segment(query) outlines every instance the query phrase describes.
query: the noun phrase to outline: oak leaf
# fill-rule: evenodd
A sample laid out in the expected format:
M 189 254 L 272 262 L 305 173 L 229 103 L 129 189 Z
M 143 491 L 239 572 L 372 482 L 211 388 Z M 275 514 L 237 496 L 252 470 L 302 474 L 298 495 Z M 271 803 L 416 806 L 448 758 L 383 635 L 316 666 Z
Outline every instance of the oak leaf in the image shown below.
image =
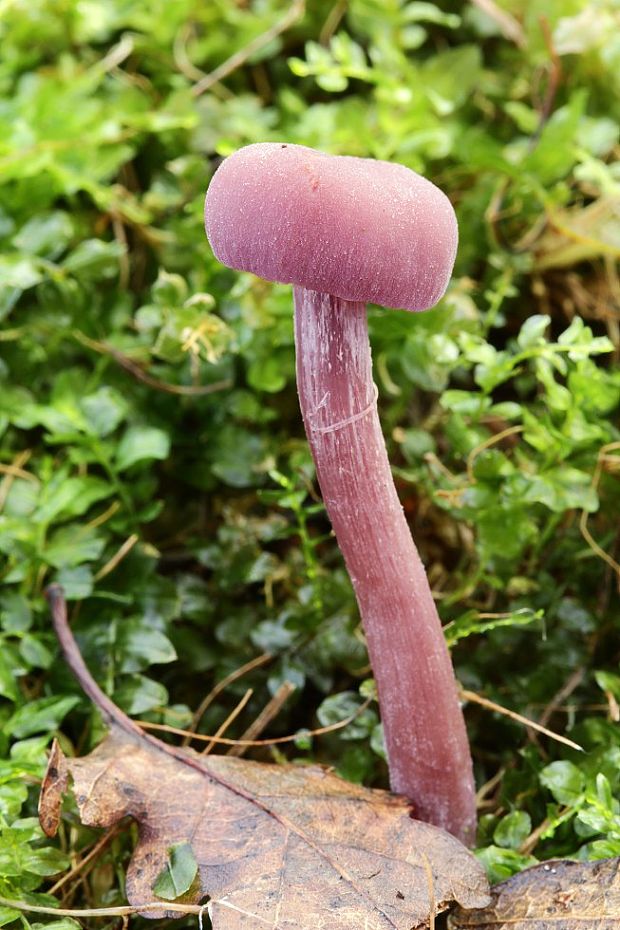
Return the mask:
M 483 909 L 466 911 L 458 909 L 449 917 L 450 930 L 617 930 L 620 926 L 620 859 L 614 858 L 591 862 L 580 862 L 567 860 L 549 861 L 526 870 L 494 886 L 491 891 L 491 903 Z
M 44 830 L 51 835 L 57 828 L 62 795 L 70 778 L 82 823 L 106 828 L 129 815 L 139 824 L 139 839 L 127 872 L 126 887 L 129 900 L 135 906 L 158 900 L 152 887 L 168 863 L 169 850 L 179 844 L 190 844 L 198 866 L 198 877 L 182 900 L 198 904 L 208 896 L 214 929 L 247 930 L 265 925 L 275 930 L 404 930 L 429 925 L 433 916 L 457 901 L 465 908 L 482 907 L 490 900 L 483 870 L 466 848 L 444 831 L 413 819 L 406 798 L 350 784 L 320 766 L 269 765 L 230 757 L 204 756 L 160 742 L 127 718 L 99 689 L 86 668 L 67 625 L 64 601 L 58 587 L 50 591 L 56 630 L 67 661 L 86 693 L 96 703 L 110 728 L 109 736 L 87 757 L 68 760 L 55 745 L 41 792 L 40 817 Z M 147 917 L 177 916 L 162 903 L 162 910 L 144 912 Z

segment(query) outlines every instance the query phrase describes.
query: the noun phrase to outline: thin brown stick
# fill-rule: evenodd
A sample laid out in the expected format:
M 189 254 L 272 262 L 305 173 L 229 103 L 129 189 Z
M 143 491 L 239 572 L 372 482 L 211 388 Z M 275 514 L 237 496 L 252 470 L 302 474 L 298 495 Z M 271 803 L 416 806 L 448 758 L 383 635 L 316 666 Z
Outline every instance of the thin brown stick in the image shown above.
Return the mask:
M 539 15 L 539 23 L 545 44 L 550 58 L 549 81 L 540 112 L 539 124 L 531 144 L 536 144 L 551 115 L 557 94 L 562 78 L 562 68 L 561 61 L 554 44 L 552 29 L 548 19 L 545 15 Z
M 207 385 L 199 385 L 195 386 L 171 384 L 152 377 L 139 365 L 127 356 L 106 343 L 94 340 L 77 330 L 73 332 L 74 338 L 83 345 L 103 355 L 107 355 L 139 381 L 156 390 L 180 396 L 202 396 L 231 388 L 232 381 L 224 380 Z
M 538 721 L 541 726 L 546 726 L 555 712 L 559 709 L 561 704 L 573 693 L 583 680 L 585 675 L 585 669 L 581 667 L 574 670 L 561 688 L 555 693 Z
M 127 237 L 121 214 L 112 211 L 111 216 L 112 226 L 116 240 L 122 246 L 122 251 L 119 257 L 119 287 L 122 291 L 126 290 L 129 284 L 130 276 L 130 268 L 129 249 Z
M 0 463 L 0 474 L 9 475 L 13 477 L 33 482 L 38 484 L 39 480 L 35 476 L 16 465 L 12 464 L 6 465 Z
M 143 729 L 164 732 L 187 737 L 191 740 L 212 742 L 230 746 L 268 746 L 293 742 L 299 738 L 299 733 L 291 734 L 286 736 L 255 740 L 241 739 L 236 739 L 199 734 L 166 725 L 137 720 L 136 724 Z M 368 707 L 374 698 L 369 697 L 358 707 L 355 713 L 344 719 L 317 729 L 304 731 L 310 737 L 320 736 L 348 726 L 352 722 Z
M 305 13 L 305 0 L 294 0 L 287 12 L 277 23 L 236 52 L 227 59 L 210 73 L 196 83 L 192 89 L 193 96 L 199 96 L 208 90 L 214 85 L 220 82 L 246 63 L 250 57 L 263 48 L 284 32 L 293 26 Z
M 269 724 L 279 713 L 287 699 L 295 691 L 295 687 L 290 681 L 284 681 L 251 725 L 241 735 L 241 740 L 249 740 L 256 739 L 266 728 Z M 229 756 L 240 757 L 244 755 L 247 747 L 238 745 L 231 748 L 227 753 Z
M 52 886 L 46 893 L 53 895 L 77 875 L 94 859 L 95 859 L 104 848 L 121 830 L 121 825 L 118 823 L 111 828 L 98 840 L 87 854 Z
M 199 905 L 182 904 L 166 901 L 153 902 L 132 906 L 124 906 L 104 908 L 77 909 L 55 908 L 33 905 L 0 897 L 0 906 L 10 908 L 21 912 L 30 913 L 46 914 L 54 916 L 66 916 L 75 918 L 90 917 L 119 916 L 125 918 L 129 916 L 151 910 L 170 911 L 180 914 L 197 914 L 199 921 L 199 928 L 202 930 L 202 918 L 205 910 L 212 921 L 212 908 L 217 904 L 254 919 L 262 923 L 271 923 L 263 918 L 250 912 L 237 907 L 224 899 L 211 898 L 207 903 Z
M 216 743 L 216 739 L 222 735 L 240 714 L 254 693 L 252 688 L 246 690 L 244 695 L 235 707 L 219 727 L 215 734 L 215 738 L 208 743 L 206 747 L 202 751 L 202 755 L 208 755 L 211 751 Z
M 501 714 L 515 720 L 526 727 L 537 731 L 573 749 L 580 751 L 584 751 L 580 745 L 568 738 L 554 732 L 514 711 L 508 709 L 500 705 L 493 701 L 483 697 L 475 692 L 465 689 L 460 689 L 460 694 L 463 699 L 476 703 L 487 709 Z
M 104 908 L 67 909 L 32 905 L 0 897 L 0 906 L 13 909 L 21 912 L 73 917 L 77 918 L 86 917 L 121 916 L 136 914 L 151 910 L 162 910 L 178 912 L 180 914 L 200 914 L 204 909 L 203 905 L 178 904 L 166 901 L 152 902 L 134 906 L 121 906 Z
M 200 740 L 201 736 L 194 734 L 204 714 L 208 708 L 219 695 L 232 683 L 254 669 L 269 662 L 272 658 L 271 654 L 264 653 L 246 663 L 228 675 L 214 686 L 201 703 L 194 714 L 189 727 L 188 731 L 176 731 L 186 736 L 181 745 L 186 746 L 195 738 Z
M 519 853 L 523 855 L 530 855 L 544 833 L 548 829 L 552 822 L 550 818 L 545 818 L 530 834 L 523 842 L 519 848 Z M 568 807 L 563 807 L 556 816 L 561 817 L 568 811 Z
M 26 327 L 15 327 L 17 328 L 7 329 L 0 331 L 0 342 L 16 341 L 16 340 L 20 339 L 26 330 Z
M 319 42 L 323 45 L 327 45 L 339 26 L 347 11 L 348 4 L 348 0 L 337 0 L 328 15 L 321 29 L 319 36 Z
M 493 0 L 470 0 L 476 6 L 491 19 L 495 22 L 504 38 L 511 41 L 521 49 L 525 48 L 527 44 L 526 35 L 520 23 L 509 13 L 505 10 L 501 9 Z
M 121 505 L 118 501 L 114 501 L 104 512 L 87 523 L 86 526 L 90 528 L 95 528 L 100 526 L 106 522 L 119 510 Z
M 481 787 L 476 794 L 476 798 L 477 806 L 479 806 L 483 803 L 490 792 L 491 792 L 500 784 L 505 772 L 503 768 L 497 771 L 494 776 L 485 783 Z
M 480 453 L 491 447 L 505 438 L 523 432 L 525 428 L 523 425 L 516 425 L 507 428 L 498 433 L 492 435 L 471 450 L 467 458 L 466 468 L 469 482 L 473 484 L 476 480 L 473 471 L 474 462 Z
M 22 477 L 8 470 L 0 484 L 0 513 L 5 504 L 12 485 L 16 477 Z M 26 464 L 32 454 L 32 450 L 24 450 L 16 456 L 11 464 L 11 468 L 22 471 L 22 467 Z
M 594 553 L 605 562 L 616 573 L 618 580 L 618 585 L 620 590 L 620 564 L 599 545 L 593 537 L 590 532 L 587 525 L 589 517 L 588 512 L 584 509 L 581 513 L 579 524 L 580 532 Z M 596 466 L 591 481 L 591 487 L 596 490 L 602 476 L 603 464 L 609 461 L 610 457 L 608 453 L 620 450 L 620 442 L 617 441 L 607 444 L 601 447 L 598 453 Z
M 201 80 L 206 77 L 206 73 L 193 64 L 189 57 L 186 44 L 192 33 L 192 24 L 186 23 L 177 33 L 174 39 L 173 46 L 173 57 L 179 71 L 192 82 Z
M 135 47 L 135 43 L 134 39 L 130 33 L 124 33 L 119 42 L 110 49 L 107 54 L 96 63 L 93 70 L 103 73 L 107 73 L 119 67 L 133 52 Z
M 138 534 L 132 534 L 121 546 L 105 565 L 94 575 L 94 580 L 98 581 L 105 577 L 115 569 L 131 550 L 139 540 Z

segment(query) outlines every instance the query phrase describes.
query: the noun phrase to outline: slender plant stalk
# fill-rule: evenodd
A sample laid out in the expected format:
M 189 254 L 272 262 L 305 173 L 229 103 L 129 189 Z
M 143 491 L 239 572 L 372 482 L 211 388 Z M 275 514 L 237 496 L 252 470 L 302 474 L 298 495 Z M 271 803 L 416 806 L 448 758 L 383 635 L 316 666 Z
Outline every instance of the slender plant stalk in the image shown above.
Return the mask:
M 475 836 L 475 795 L 470 752 L 450 657 L 427 578 L 395 490 L 377 410 L 365 305 L 295 287 L 295 328 L 298 388 L 302 412 L 323 498 L 356 593 L 378 691 L 390 772 L 391 788 L 413 800 L 415 817 L 442 827 L 470 846 Z

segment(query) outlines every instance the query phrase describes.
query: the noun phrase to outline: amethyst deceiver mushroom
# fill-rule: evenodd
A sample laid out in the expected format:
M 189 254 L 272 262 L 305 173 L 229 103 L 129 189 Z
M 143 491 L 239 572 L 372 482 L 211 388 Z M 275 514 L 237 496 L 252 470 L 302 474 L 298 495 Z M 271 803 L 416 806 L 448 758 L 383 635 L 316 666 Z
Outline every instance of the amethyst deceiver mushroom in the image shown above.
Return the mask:
M 378 690 L 392 789 L 412 799 L 415 816 L 448 830 L 469 845 L 475 833 L 475 798 L 471 758 L 452 665 L 428 581 L 395 490 L 377 410 L 365 306 L 366 302 L 412 310 L 428 309 L 444 294 L 454 263 L 458 237 L 455 215 L 448 198 L 429 181 L 401 165 L 355 157 L 331 156 L 296 144 L 264 143 L 244 147 L 222 162 L 211 182 L 205 204 L 206 232 L 216 257 L 225 265 L 294 286 L 298 392 L 305 426 L 325 505 L 355 590 Z

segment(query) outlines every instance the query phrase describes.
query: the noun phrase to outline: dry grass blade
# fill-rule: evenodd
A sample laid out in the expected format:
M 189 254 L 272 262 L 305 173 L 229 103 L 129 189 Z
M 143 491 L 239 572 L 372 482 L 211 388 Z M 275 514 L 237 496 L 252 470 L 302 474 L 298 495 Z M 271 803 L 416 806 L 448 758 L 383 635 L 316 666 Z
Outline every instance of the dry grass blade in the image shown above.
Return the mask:
M 503 36 L 507 39 L 511 41 L 521 49 L 525 48 L 527 44 L 526 35 L 521 25 L 515 17 L 505 10 L 501 8 L 492 0 L 470 0 L 473 4 L 495 22 Z
M 592 536 L 587 526 L 589 515 L 586 510 L 582 510 L 579 526 L 581 533 L 593 552 L 610 566 L 617 576 L 619 591 L 620 589 L 620 564 L 600 546 Z M 603 467 L 606 463 L 611 470 L 615 470 L 618 461 L 615 456 L 610 456 L 609 452 L 616 452 L 620 450 L 620 442 L 616 441 L 602 446 L 597 457 L 597 462 L 590 486 L 595 490 L 597 489 L 602 475 Z
M 110 559 L 94 576 L 94 580 L 98 581 L 102 579 L 112 572 L 129 553 L 139 540 L 138 534 L 132 534 L 120 547 L 114 555 Z
M 55 916 L 65 916 L 78 919 L 85 917 L 129 916 L 148 911 L 161 911 L 162 902 L 150 902 L 134 906 L 121 906 L 105 908 L 94 908 L 72 909 L 40 906 L 5 898 L 0 896 L 0 906 L 26 913 L 31 913 Z M 181 914 L 194 914 L 199 915 L 204 909 L 204 905 L 178 904 L 167 902 L 166 909 Z
M 233 710 L 223 722 L 216 732 L 215 739 L 211 740 L 202 751 L 202 755 L 208 755 L 216 744 L 217 738 L 223 735 L 229 727 L 243 710 L 253 694 L 253 689 L 247 689 L 244 695 Z
M 195 712 L 188 731 L 175 731 L 185 736 L 182 745 L 188 745 L 195 738 L 200 739 L 201 737 L 195 736 L 195 732 L 204 714 L 208 708 L 219 695 L 231 684 L 251 671 L 271 661 L 272 657 L 269 653 L 265 653 L 258 656 L 236 669 L 215 685 L 212 689 L 205 697 Z
M 155 378 L 150 375 L 139 365 L 127 356 L 105 343 L 89 338 L 79 331 L 73 331 L 73 337 L 83 345 L 99 353 L 110 357 L 139 381 L 156 390 L 180 396 L 202 396 L 228 389 L 231 385 L 231 381 L 221 381 L 206 385 L 187 386 L 168 383 Z
M 135 721 L 142 729 L 168 733 L 185 737 L 183 745 L 192 740 L 209 742 L 236 747 L 257 747 L 284 744 L 295 741 L 300 737 L 298 733 L 285 736 L 263 739 L 236 739 L 213 735 L 198 734 L 164 724 L 153 723 L 146 721 Z M 319 736 L 346 727 L 356 719 L 369 706 L 373 699 L 369 697 L 356 709 L 355 713 L 344 719 L 317 729 L 304 731 L 305 735 L 312 737 Z
M 269 724 L 279 713 L 287 699 L 295 691 L 295 687 L 290 681 L 286 681 L 281 684 L 276 693 L 265 706 L 253 723 L 242 734 L 240 740 L 254 740 L 262 733 Z M 226 755 L 240 757 L 244 755 L 247 746 L 239 745 L 231 748 Z
M 193 96 L 199 96 L 243 66 L 250 58 L 297 22 L 305 14 L 305 0 L 294 0 L 286 14 L 276 24 L 254 39 L 243 48 L 236 52 L 209 74 L 196 83 L 192 89 Z
M 69 882 L 79 874 L 91 863 L 95 861 L 97 857 L 116 835 L 120 832 L 121 828 L 118 823 L 105 833 L 93 846 L 88 853 L 81 858 L 77 863 L 50 888 L 46 892 L 47 894 L 54 895 Z
M 482 452 L 508 437 L 523 432 L 525 428 L 523 425 L 516 425 L 507 428 L 498 433 L 494 434 L 474 448 L 468 455 L 466 465 L 468 480 L 473 485 L 476 481 L 473 471 L 473 467 L 476 459 Z
M 493 701 L 483 697 L 475 692 L 465 689 L 460 689 L 460 694 L 463 699 L 476 703 L 485 708 L 508 717 L 520 723 L 526 727 L 541 733 L 552 739 L 578 751 L 583 751 L 583 747 L 568 738 L 554 732 L 514 711 L 508 709 L 500 705 Z
M 574 670 L 570 675 L 564 684 L 553 696 L 540 718 L 539 723 L 542 726 L 546 726 L 555 712 L 560 709 L 563 703 L 579 686 L 584 679 L 586 673 L 585 668 L 581 667 Z
M 0 513 L 4 507 L 12 485 L 17 477 L 23 478 L 27 474 L 30 479 L 37 480 L 36 478 L 23 470 L 23 466 L 27 463 L 32 454 L 32 450 L 24 450 L 16 456 L 10 466 L 6 466 L 6 475 L 0 483 Z

